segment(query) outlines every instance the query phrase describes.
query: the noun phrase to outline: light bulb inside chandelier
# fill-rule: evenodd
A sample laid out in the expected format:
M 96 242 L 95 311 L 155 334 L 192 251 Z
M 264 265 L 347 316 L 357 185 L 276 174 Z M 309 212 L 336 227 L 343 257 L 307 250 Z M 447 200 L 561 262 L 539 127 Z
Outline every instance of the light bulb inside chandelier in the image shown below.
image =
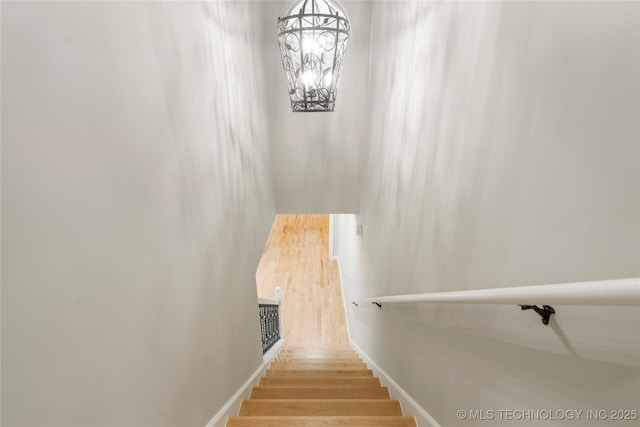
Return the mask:
M 278 19 L 278 40 L 282 56 L 282 61 L 287 81 L 292 111 L 333 111 L 342 70 L 343 59 L 350 35 L 350 22 L 345 10 L 337 0 L 298 0 L 291 6 L 286 17 Z

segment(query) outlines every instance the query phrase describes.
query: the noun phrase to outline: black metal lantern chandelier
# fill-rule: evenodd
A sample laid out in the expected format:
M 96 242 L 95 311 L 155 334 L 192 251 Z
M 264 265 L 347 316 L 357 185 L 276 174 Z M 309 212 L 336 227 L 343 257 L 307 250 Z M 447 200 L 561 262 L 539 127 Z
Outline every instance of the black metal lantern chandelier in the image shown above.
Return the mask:
M 282 62 L 287 80 L 292 111 L 333 111 L 342 69 L 343 57 L 348 43 L 350 32 L 350 23 L 346 12 L 337 0 L 298 0 L 291 6 L 286 17 L 278 19 L 278 40 L 282 56 Z

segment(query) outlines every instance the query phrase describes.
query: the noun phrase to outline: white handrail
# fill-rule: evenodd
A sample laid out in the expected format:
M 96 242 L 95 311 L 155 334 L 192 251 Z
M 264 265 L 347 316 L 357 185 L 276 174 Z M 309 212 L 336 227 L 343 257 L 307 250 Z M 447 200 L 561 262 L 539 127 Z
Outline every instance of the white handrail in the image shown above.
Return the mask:
M 356 299 L 350 302 L 357 304 L 378 303 L 446 303 L 487 304 L 568 305 L 619 306 L 640 306 L 640 278 L 623 279 L 543 285 L 472 290 L 405 295 L 370 297 Z

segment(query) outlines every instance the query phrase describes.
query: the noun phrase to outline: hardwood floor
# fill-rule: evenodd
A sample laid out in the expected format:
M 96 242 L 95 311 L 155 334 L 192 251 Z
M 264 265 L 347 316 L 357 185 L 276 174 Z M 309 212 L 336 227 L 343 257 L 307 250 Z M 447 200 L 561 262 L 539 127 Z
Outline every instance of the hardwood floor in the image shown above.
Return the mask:
M 342 294 L 337 262 L 328 259 L 329 215 L 277 215 L 256 273 L 258 297 L 273 299 L 275 286 L 280 286 L 282 291 L 281 319 L 282 335 L 287 341 L 288 346 L 304 346 L 341 344 L 349 344 L 344 313 Z

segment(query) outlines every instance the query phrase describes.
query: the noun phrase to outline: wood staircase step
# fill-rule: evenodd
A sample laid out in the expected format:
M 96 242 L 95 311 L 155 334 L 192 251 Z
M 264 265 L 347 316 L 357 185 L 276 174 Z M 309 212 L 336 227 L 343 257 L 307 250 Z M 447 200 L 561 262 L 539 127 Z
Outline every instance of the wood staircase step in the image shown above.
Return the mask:
M 249 417 L 229 417 L 227 423 L 227 427 L 416 427 L 414 418 L 405 416 L 326 416 L 322 417 L 312 416 L 251 416 Z
M 347 350 L 316 349 L 292 350 L 288 350 L 284 349 L 286 350 L 281 350 L 280 354 L 289 356 L 293 355 L 302 356 L 358 356 L 358 353 L 351 349 Z
M 281 351 L 279 356 L 292 357 L 360 357 L 360 355 L 354 351 L 319 351 Z
M 280 369 L 272 369 L 270 368 L 266 370 L 266 376 L 296 377 L 329 377 L 333 376 L 354 377 L 373 376 L 372 370 L 368 369 L 344 370 L 302 370 Z
M 367 365 L 363 362 L 357 363 L 346 363 L 324 362 L 315 363 L 313 362 L 303 363 L 279 362 L 275 362 L 270 365 L 270 368 L 275 369 L 305 370 L 347 370 L 368 369 Z
M 289 347 L 282 349 L 261 378 L 258 386 L 253 387 L 250 400 L 242 400 L 238 417 L 228 417 L 226 426 L 234 427 L 416 427 L 415 418 L 403 416 L 399 401 L 390 399 L 388 388 L 382 387 L 380 381 L 350 346 L 324 346 L 322 347 Z
M 284 353 L 303 353 L 307 354 L 314 353 L 347 353 L 356 354 L 356 352 L 353 348 L 349 347 L 287 347 L 281 350 Z
M 239 416 L 364 416 L 403 416 L 399 401 L 395 400 L 367 399 L 256 399 L 254 400 L 243 400 L 240 407 Z
M 285 356 L 281 355 L 274 359 L 273 362 L 284 361 L 292 361 L 306 363 L 364 363 L 363 360 L 355 356 Z
M 265 376 L 260 379 L 259 386 L 336 386 L 381 386 L 379 378 L 375 377 L 328 377 L 324 376 L 320 377 L 306 377 L 302 378 L 296 377 L 287 377 Z
M 335 350 L 333 349 L 344 350 L 355 351 L 351 345 L 347 344 L 323 344 L 321 345 L 310 345 L 306 346 L 298 345 L 287 345 L 283 350 L 300 350 L 304 351 L 311 350 Z
M 335 360 L 340 361 L 344 360 L 347 361 L 362 361 L 359 355 L 353 354 L 338 354 L 334 355 L 322 354 L 280 354 L 276 360 L 290 360 L 325 361 Z
M 363 363 L 363 360 L 360 358 L 355 356 L 333 357 L 319 356 L 307 357 L 281 356 L 276 357 L 273 362 L 306 363 Z
M 315 355 L 328 356 L 358 356 L 358 353 L 351 349 L 344 349 L 340 350 L 336 349 L 327 349 L 319 348 L 317 349 L 298 349 L 300 350 L 287 349 L 281 350 L 280 354 L 285 355 L 313 356 Z
M 253 387 L 250 398 L 253 399 L 391 399 L 387 387 L 378 387 L 344 386 L 339 387 L 331 386 L 311 386 L 295 387 L 287 386 L 283 387 L 279 386 L 260 386 Z

